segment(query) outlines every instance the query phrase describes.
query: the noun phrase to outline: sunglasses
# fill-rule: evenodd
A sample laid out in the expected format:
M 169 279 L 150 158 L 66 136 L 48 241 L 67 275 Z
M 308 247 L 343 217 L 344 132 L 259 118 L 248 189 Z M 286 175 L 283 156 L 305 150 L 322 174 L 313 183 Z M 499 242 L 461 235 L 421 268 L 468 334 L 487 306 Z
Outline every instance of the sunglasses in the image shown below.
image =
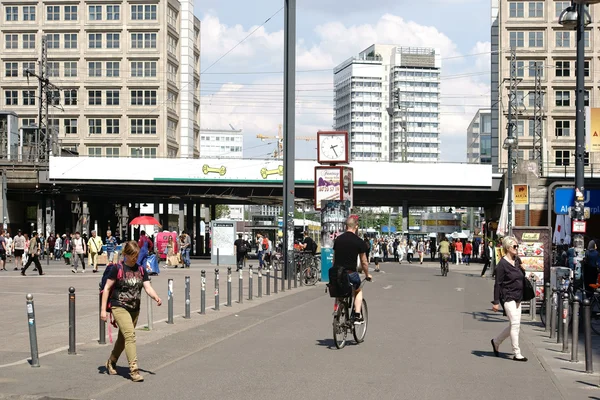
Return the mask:
M 516 250 L 517 248 L 518 250 L 518 245 L 513 245 L 512 248 Z

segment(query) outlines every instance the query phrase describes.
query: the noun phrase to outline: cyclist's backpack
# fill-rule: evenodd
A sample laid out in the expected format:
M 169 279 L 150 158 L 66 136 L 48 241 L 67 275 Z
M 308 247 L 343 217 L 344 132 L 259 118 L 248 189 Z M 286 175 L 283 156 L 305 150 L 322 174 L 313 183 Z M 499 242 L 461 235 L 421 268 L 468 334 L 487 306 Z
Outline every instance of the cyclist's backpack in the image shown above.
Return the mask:
M 329 270 L 329 282 L 327 285 L 329 290 L 330 297 L 339 298 L 348 297 L 352 295 L 352 286 L 350 283 L 348 274 L 345 268 L 341 267 L 331 267 Z
M 100 296 L 102 296 L 107 281 L 110 275 L 114 268 L 118 268 L 116 281 L 123 279 L 123 266 L 120 262 L 117 264 L 111 263 L 107 265 L 104 271 L 100 282 L 99 287 Z M 106 308 L 107 313 L 110 313 L 110 324 L 117 328 L 116 322 L 114 320 L 112 314 L 112 310 L 111 299 L 116 283 L 113 285 L 109 292 L 108 297 Z M 142 266 L 138 266 L 138 267 L 143 279 L 144 272 L 144 268 Z
M 262 247 L 261 247 L 263 251 L 267 251 L 269 246 L 268 245 L 268 240 L 267 238 L 263 238 L 262 245 Z

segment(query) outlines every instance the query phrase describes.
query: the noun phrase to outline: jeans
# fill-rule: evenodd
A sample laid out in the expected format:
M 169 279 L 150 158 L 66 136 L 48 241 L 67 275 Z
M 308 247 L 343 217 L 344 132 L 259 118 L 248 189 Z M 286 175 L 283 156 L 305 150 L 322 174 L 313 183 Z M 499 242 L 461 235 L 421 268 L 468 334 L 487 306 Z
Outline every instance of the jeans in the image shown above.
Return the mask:
M 107 251 L 107 263 L 109 263 L 113 262 L 114 252 L 115 251 Z
M 190 259 L 190 249 L 188 248 L 186 248 L 181 250 L 182 260 L 182 264 L 183 262 L 184 266 L 189 267 L 191 262 Z
M 509 324 L 494 340 L 497 349 L 499 348 L 503 341 L 510 336 L 511 341 L 514 354 L 515 357 L 520 358 L 522 357 L 519 345 L 519 338 L 521 315 L 521 303 L 518 304 L 514 301 L 507 301 L 503 306 L 509 319 Z
M 490 267 L 491 263 L 491 260 L 486 260 L 484 264 L 484 266 L 482 270 L 481 275 L 484 276 L 486 272 L 486 270 Z
M 31 264 L 33 262 L 39 273 L 39 275 L 43 275 L 41 274 L 43 273 L 41 264 L 39 260 L 39 256 L 36 254 L 33 255 L 28 257 L 28 260 L 23 269 L 22 271 L 23 275 L 25 272 Z
M 258 251 L 257 255 L 259 263 L 259 267 L 262 268 L 264 265 L 264 260 L 263 255 L 264 257 L 264 251 L 260 250 L 261 251 Z
M 85 254 L 77 254 L 73 253 L 72 255 L 73 259 L 73 266 L 74 270 L 77 270 L 78 269 L 79 261 L 81 261 L 82 267 L 82 268 L 85 272 Z
M 111 359 L 114 363 L 118 360 L 124 349 L 125 350 L 129 365 L 131 370 L 137 370 L 137 357 L 136 342 L 135 329 L 140 311 L 130 311 L 121 307 L 112 307 L 112 313 L 119 330 L 118 336 L 111 354 Z

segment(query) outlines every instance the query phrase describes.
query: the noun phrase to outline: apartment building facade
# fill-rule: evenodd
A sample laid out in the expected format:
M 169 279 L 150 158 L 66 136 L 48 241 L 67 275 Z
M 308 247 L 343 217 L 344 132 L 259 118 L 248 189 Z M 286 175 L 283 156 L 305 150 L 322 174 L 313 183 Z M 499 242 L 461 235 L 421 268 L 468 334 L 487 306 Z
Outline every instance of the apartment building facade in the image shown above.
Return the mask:
M 507 152 L 501 147 L 507 134 L 510 67 L 510 48 L 516 49 L 516 65 L 518 88 L 516 96 L 517 108 L 515 134 L 518 140 L 517 160 L 534 160 L 534 107 L 536 66 L 540 66 L 543 103 L 542 139 L 541 143 L 542 165 L 541 175 L 572 169 L 574 165 L 575 141 L 575 103 L 576 31 L 562 27 L 558 22 L 561 12 L 570 5 L 571 1 L 518 1 L 492 0 L 491 98 L 492 110 L 492 163 L 496 169 L 507 168 Z M 596 78 L 600 65 L 600 15 L 598 6 L 593 5 L 589 9 L 592 20 L 585 33 L 585 67 L 586 106 L 599 107 L 600 87 Z M 586 155 L 586 166 L 595 160 Z
M 439 160 L 440 106 L 440 86 L 441 58 L 438 50 L 430 48 L 415 48 L 375 44 L 334 68 L 335 109 L 334 130 L 348 130 L 350 139 L 350 151 L 352 160 L 408 161 L 415 162 L 434 162 Z
M 38 126 L 39 93 L 37 80 L 27 76 L 26 70 L 40 71 L 39 63 L 43 37 L 47 42 L 48 79 L 61 90 L 52 93 L 52 105 L 49 112 L 49 125 L 56 136 L 60 147 L 78 152 L 80 156 L 103 157 L 191 158 L 199 157 L 200 105 L 199 95 L 200 77 L 200 21 L 194 17 L 194 0 L 127 0 L 123 1 L 73 0 L 9 0 L 0 2 L 1 51 L 0 56 L 0 90 L 3 110 L 18 113 L 20 127 Z
M 200 153 L 200 158 L 232 158 L 239 159 L 243 158 L 243 135 L 242 130 L 231 128 L 233 129 L 200 129 L 200 138 L 201 142 Z
M 479 109 L 467 128 L 467 162 L 472 163 L 491 164 L 491 109 Z

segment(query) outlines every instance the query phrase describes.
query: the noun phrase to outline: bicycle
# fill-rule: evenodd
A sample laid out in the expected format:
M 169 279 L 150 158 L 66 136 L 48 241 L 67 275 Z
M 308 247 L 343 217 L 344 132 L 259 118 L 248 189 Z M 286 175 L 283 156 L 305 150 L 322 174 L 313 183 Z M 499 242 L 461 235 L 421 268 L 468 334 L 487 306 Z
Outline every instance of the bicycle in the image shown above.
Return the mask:
M 442 276 L 447 276 L 447 275 L 449 271 L 449 260 L 448 262 L 449 257 L 447 254 L 443 254 L 442 256 L 441 271 Z
M 575 288 L 573 283 L 573 279 L 565 279 L 564 277 L 560 279 L 559 288 L 563 288 L 568 295 L 569 303 L 572 303 L 576 295 L 579 295 L 580 298 L 583 298 L 582 294 L 582 290 L 579 288 Z M 545 293 L 541 299 L 540 314 L 540 318 L 543 326 L 546 326 L 546 308 Z M 551 294 L 552 298 L 551 302 L 555 309 L 559 310 L 558 295 L 559 291 L 557 291 Z M 596 333 L 600 334 L 600 320 L 598 320 L 598 326 L 595 328 L 599 330 L 597 332 L 592 325 L 592 328 Z M 570 328 L 572 321 L 573 314 L 569 313 L 569 321 L 568 325 Z M 557 322 L 558 320 L 561 318 L 557 318 Z M 598 307 L 600 308 L 600 304 Z
M 302 272 L 302 278 L 305 285 L 310 286 L 314 286 L 320 279 L 321 274 L 320 257 L 309 254 L 305 256 L 306 260 L 304 261 L 306 266 Z
M 363 296 L 361 308 L 361 312 L 364 322 L 360 324 L 354 324 L 354 300 L 353 291 L 351 291 L 349 296 L 345 297 L 337 298 L 334 304 L 333 321 L 333 333 L 335 345 L 337 349 L 342 349 L 346 344 L 347 334 L 351 331 L 357 344 L 364 342 L 368 326 L 368 312 L 367 303 Z M 371 279 L 365 278 L 360 284 L 359 289 L 362 289 L 366 281 Z M 351 309 L 353 314 L 348 314 Z

